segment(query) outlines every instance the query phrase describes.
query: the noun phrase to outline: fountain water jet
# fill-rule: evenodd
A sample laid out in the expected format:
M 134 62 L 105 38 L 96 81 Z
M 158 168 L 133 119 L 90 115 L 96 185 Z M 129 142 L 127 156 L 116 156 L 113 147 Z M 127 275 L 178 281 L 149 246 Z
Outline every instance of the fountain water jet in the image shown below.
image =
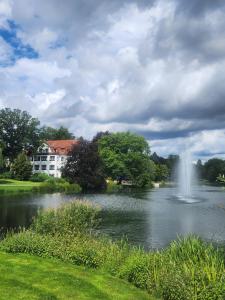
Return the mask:
M 186 149 L 181 155 L 180 158 L 178 174 L 179 194 L 178 198 L 183 201 L 191 203 L 196 201 L 193 195 L 193 184 L 195 180 L 195 178 L 194 169 L 192 161 L 192 156 L 190 151 Z
M 192 162 L 191 155 L 190 151 L 186 150 L 181 154 L 180 160 L 179 167 L 179 191 L 182 196 L 186 197 L 190 197 L 192 196 L 192 192 L 193 174 L 193 167 Z

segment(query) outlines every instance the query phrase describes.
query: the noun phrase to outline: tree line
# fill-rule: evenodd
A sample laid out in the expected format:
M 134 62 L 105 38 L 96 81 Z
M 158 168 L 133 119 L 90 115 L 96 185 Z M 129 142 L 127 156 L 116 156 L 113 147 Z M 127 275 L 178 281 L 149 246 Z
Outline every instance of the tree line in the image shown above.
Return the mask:
M 179 155 L 170 155 L 166 158 L 160 157 L 155 153 L 151 154 L 149 144 L 144 137 L 130 132 L 120 132 L 116 133 L 104 132 L 99 132 L 91 141 L 87 140 L 82 137 L 76 138 L 79 142 L 72 148 L 69 158 L 65 167 L 62 171 L 63 176 L 72 183 L 75 182 L 81 185 L 84 190 L 91 189 L 105 189 L 107 180 L 109 179 L 119 184 L 125 181 L 133 185 L 142 187 L 151 184 L 152 181 L 161 181 L 172 180 L 175 167 L 179 160 Z M 29 158 L 45 140 L 53 140 L 74 139 L 75 137 L 68 129 L 62 126 L 58 128 L 46 126 L 41 126 L 40 122 L 37 118 L 33 118 L 28 112 L 17 109 L 4 108 L 0 110 L 0 174 L 9 171 L 19 179 L 27 180 L 31 176 L 32 168 Z M 215 158 L 203 163 L 199 160 L 196 166 L 197 171 L 200 178 L 213 182 L 224 181 L 225 167 L 225 161 L 221 159 Z
M 79 142 L 72 150 L 69 158 L 63 172 L 63 176 L 71 182 L 75 182 L 81 185 L 83 189 L 104 189 L 106 186 L 106 179 L 110 179 L 120 184 L 123 180 L 128 181 L 137 186 L 145 186 L 151 183 L 152 180 L 165 180 L 169 174 L 169 170 L 167 166 L 163 164 L 155 163 L 151 158 L 149 143 L 143 137 L 133 133 L 127 132 L 114 133 L 104 132 L 99 132 L 90 142 L 82 137 L 76 138 Z M 37 118 L 33 118 L 28 112 L 17 109 L 4 108 L 0 110 L 0 174 L 9 171 L 19 179 L 28 180 L 32 171 L 32 167 L 28 157 L 33 154 L 42 143 L 46 140 L 53 140 L 74 139 L 75 137 L 68 129 L 62 126 L 58 128 L 46 126 L 41 126 L 40 122 Z

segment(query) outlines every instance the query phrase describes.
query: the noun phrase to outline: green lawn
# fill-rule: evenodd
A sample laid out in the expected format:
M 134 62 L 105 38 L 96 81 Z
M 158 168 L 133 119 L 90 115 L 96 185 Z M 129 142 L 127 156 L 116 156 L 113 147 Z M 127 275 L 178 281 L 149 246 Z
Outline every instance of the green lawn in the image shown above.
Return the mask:
M 87 299 L 98 300 L 102 299 L 109 300 L 136 300 L 153 299 L 146 293 L 121 280 L 96 270 L 88 269 L 61 262 L 57 260 L 53 260 L 40 258 L 23 254 L 7 254 L 0 251 L 0 300 L 9 300 L 13 299 L 17 300 L 24 299 L 30 300 L 37 299 L 41 300 L 72 299 L 80 300 Z
M 25 181 L 21 181 L 10 179 L 0 179 L 0 192 L 26 192 L 32 191 L 33 188 L 41 185 L 41 183 L 37 182 Z

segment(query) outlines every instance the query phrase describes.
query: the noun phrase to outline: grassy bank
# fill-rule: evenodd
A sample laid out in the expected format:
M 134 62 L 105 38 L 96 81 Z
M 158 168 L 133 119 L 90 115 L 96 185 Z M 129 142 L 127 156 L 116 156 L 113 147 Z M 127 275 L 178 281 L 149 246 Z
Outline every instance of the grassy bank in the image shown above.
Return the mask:
M 10 179 L 0 179 L 0 193 L 7 193 L 26 192 L 31 192 L 34 188 L 38 188 L 40 187 L 42 183 L 37 182 L 25 181 L 21 181 Z
M 160 251 L 152 251 L 148 252 L 136 247 L 133 247 L 123 241 L 114 242 L 109 239 L 98 234 L 94 231 L 99 222 L 98 216 L 100 211 L 99 207 L 93 206 L 87 202 L 76 201 L 54 210 L 50 209 L 40 213 L 34 221 L 30 229 L 16 234 L 9 234 L 0 244 L 0 250 L 10 253 L 27 253 L 45 258 L 56 258 L 62 261 L 76 265 L 81 265 L 89 268 L 98 269 L 103 272 L 125 280 L 146 291 L 153 296 L 157 295 L 165 300 L 225 300 L 225 266 L 224 249 L 219 249 L 195 236 L 191 236 L 171 243 L 169 247 Z
M 63 180 L 58 180 L 53 178 L 43 182 L 23 181 L 16 180 L 12 179 L 0 179 L 0 194 L 11 193 L 33 192 L 55 192 L 78 193 L 82 190 L 81 189 L 77 184 L 70 184 L 67 182 Z
M 44 259 L 32 256 L 22 254 L 8 254 L 0 252 L 0 279 L 1 283 L 0 290 L 0 299 L 14 300 L 27 299 L 31 300 L 42 299 L 81 299 L 101 299 L 108 300 L 113 299 L 124 300 L 137 299 L 144 300 L 151 299 L 148 294 L 137 289 L 124 281 L 115 278 L 103 272 L 80 267 L 65 263 L 56 260 Z

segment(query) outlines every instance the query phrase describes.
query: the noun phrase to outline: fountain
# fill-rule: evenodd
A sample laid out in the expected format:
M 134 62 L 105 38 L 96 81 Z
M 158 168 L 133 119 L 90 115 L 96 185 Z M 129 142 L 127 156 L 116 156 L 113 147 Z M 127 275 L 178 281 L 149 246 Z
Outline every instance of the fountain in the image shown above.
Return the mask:
M 190 151 L 186 149 L 181 155 L 180 158 L 179 166 L 178 179 L 179 189 L 178 194 L 178 198 L 181 200 L 189 203 L 196 202 L 196 200 L 193 194 L 193 183 L 195 179 L 194 172 L 194 168 L 192 162 L 192 156 Z

